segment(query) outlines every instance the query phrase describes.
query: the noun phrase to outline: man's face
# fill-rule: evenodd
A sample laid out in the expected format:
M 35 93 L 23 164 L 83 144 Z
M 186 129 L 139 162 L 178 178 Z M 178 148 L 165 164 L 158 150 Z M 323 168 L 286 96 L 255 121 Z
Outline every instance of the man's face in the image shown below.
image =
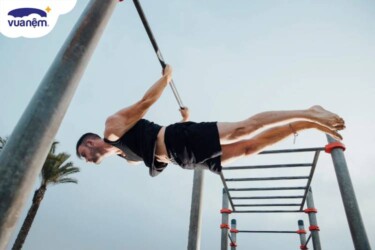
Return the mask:
M 86 162 L 91 162 L 96 164 L 100 164 L 103 158 L 103 156 L 99 148 L 93 145 L 80 145 L 78 149 L 78 153 L 82 156 L 81 157 L 85 158 Z

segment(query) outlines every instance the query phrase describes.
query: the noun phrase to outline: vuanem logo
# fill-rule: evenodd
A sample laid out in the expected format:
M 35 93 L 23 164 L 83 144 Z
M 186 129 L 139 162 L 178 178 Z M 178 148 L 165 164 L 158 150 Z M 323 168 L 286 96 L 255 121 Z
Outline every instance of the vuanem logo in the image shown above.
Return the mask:
M 19 37 L 34 38 L 41 37 L 49 33 L 55 26 L 60 15 L 65 14 L 72 10 L 76 4 L 76 0 L 22 0 L 0 0 L 0 32 L 7 37 L 15 38 Z
M 40 27 L 47 27 L 48 25 L 47 19 L 38 19 L 41 18 L 45 18 L 47 17 L 47 13 L 46 11 L 50 11 L 51 10 L 48 6 L 45 11 L 42 10 L 34 8 L 21 8 L 13 10 L 8 13 L 8 16 L 12 16 L 16 19 L 11 20 L 7 20 L 10 27 L 35 27 L 33 28 Z M 28 17 L 33 14 L 39 15 L 39 18 L 35 17 L 31 19 L 26 19 L 25 21 L 24 17 Z M 23 19 L 18 19 L 21 18 Z

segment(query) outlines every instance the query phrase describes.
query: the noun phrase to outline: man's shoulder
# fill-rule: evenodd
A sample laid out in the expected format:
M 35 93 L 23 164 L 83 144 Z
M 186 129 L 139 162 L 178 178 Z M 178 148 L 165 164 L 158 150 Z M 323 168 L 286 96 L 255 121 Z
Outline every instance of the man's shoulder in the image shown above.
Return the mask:
M 115 114 L 108 117 L 105 122 L 104 137 L 105 138 L 109 139 L 111 141 L 115 141 L 122 137 L 132 126 L 129 126 L 121 115 L 120 115 Z

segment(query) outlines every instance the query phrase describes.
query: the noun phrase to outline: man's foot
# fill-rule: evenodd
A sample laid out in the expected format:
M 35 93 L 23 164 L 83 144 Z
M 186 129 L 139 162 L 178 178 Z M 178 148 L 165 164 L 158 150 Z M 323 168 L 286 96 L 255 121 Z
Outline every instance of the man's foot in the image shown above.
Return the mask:
M 304 121 L 297 121 L 299 122 L 294 122 L 290 124 L 289 123 L 290 128 L 294 134 L 297 131 L 301 131 L 307 129 L 316 129 L 322 132 L 331 136 L 337 140 L 341 140 L 344 138 L 335 130 L 331 129 L 326 126 L 320 124 L 316 122 Z M 295 129 L 296 131 L 293 130 Z
M 335 139 L 337 140 L 341 140 L 343 139 L 342 135 L 337 132 L 338 131 L 331 130 L 328 128 L 317 124 L 319 127 L 317 129 L 331 136 Z
M 313 117 L 314 117 L 316 122 L 332 130 L 343 130 L 345 127 L 345 123 L 343 119 L 337 115 L 324 109 L 324 108 L 318 105 L 316 105 L 309 108 L 309 112 L 310 110 Z

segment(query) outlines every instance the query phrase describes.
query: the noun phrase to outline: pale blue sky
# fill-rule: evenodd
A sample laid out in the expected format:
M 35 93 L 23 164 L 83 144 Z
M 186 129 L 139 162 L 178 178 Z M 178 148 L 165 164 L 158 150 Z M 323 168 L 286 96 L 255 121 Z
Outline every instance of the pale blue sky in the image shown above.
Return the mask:
M 190 108 L 193 121 L 236 121 L 265 110 L 300 109 L 319 104 L 341 115 L 346 120 L 347 128 L 342 134 L 347 148 L 346 157 L 369 238 L 373 248 L 375 243 L 374 191 L 375 187 L 374 154 L 372 150 L 375 137 L 373 133 L 375 96 L 374 60 L 375 56 L 375 5 L 373 1 L 221 1 L 171 1 L 141 1 L 165 60 L 173 66 L 175 83 L 183 101 Z M 88 66 L 56 137 L 60 142 L 59 150 L 69 152 L 74 163 L 82 168 L 78 175 L 79 185 L 62 185 L 50 187 L 41 206 L 24 248 L 34 250 L 66 250 L 137 249 L 141 250 L 186 249 L 187 241 L 193 172 L 170 166 L 159 177 L 151 178 L 144 166 L 130 166 L 121 159 L 107 159 L 99 166 L 91 165 L 77 159 L 74 154 L 76 140 L 83 133 L 89 131 L 102 133 L 105 118 L 119 109 L 135 102 L 160 75 L 161 69 L 131 0 L 118 5 Z M 79 2 L 72 12 L 61 17 L 55 29 L 47 37 L 36 39 L 11 39 L 0 36 L 0 134 L 5 137 L 10 134 L 69 32 L 88 2 L 84 0 Z M 323 248 L 333 250 L 354 249 L 352 242 L 330 156 L 322 154 L 312 183 Z M 205 178 L 202 237 L 201 250 L 219 249 L 220 244 L 220 216 L 222 185 L 219 177 L 206 171 Z M 238 221 L 238 228 L 245 230 L 296 230 L 298 218 L 308 223 L 307 215 L 283 214 L 279 215 L 233 215 Z M 238 239 L 239 249 L 267 250 L 276 247 L 280 250 L 299 249 L 298 235 L 239 235 Z M 168 88 L 159 101 L 145 117 L 164 125 L 180 120 L 177 103 Z M 294 146 L 292 137 L 272 148 L 294 148 L 326 145 L 325 135 L 314 131 L 300 134 Z M 238 161 L 235 165 L 259 162 L 276 162 L 280 159 L 261 156 Z M 24 209 L 29 209 L 30 199 Z

